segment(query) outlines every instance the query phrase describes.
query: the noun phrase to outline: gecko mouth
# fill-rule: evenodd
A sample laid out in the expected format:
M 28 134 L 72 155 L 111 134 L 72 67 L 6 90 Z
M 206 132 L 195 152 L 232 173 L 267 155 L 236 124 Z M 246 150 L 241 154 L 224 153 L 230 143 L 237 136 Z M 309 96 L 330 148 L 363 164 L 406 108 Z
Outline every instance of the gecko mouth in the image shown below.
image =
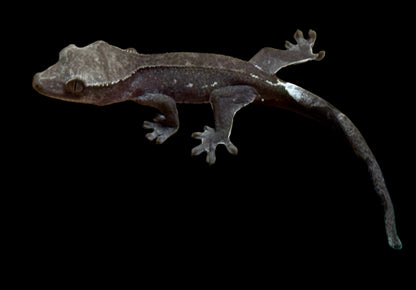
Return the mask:
M 43 77 L 41 73 L 36 73 L 33 78 L 32 83 L 32 87 L 38 92 L 43 95 L 54 98 L 57 98 L 60 92 L 62 92 L 62 89 L 59 84 L 55 81 L 48 78 Z
M 32 83 L 32 87 L 39 93 L 43 95 L 48 97 L 67 101 L 67 98 L 64 97 L 65 92 L 63 87 L 61 83 L 57 82 L 52 79 L 46 78 L 42 76 L 42 73 L 36 73 L 33 78 Z

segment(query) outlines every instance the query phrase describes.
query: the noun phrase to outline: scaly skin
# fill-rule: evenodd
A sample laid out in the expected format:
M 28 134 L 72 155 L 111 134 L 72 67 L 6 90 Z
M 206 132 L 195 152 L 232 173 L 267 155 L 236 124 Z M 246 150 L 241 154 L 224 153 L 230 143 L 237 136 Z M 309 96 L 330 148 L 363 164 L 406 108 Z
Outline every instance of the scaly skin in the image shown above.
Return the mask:
M 207 152 L 206 162 L 213 165 L 216 160 L 215 151 L 218 144 L 223 144 L 231 154 L 237 154 L 237 148 L 230 140 L 234 114 L 242 108 L 251 103 L 275 106 L 287 109 L 326 123 L 342 132 L 359 158 L 366 163 L 376 191 L 383 201 L 385 208 L 385 224 L 389 245 L 398 250 L 402 246 L 396 232 L 393 207 L 381 170 L 373 154 L 359 131 L 347 117 L 332 105 L 310 92 L 293 84 L 278 79 L 274 74 L 284 67 L 313 60 L 320 60 L 325 56 L 325 52 L 313 53 L 312 48 L 316 39 L 316 33 L 310 29 L 307 40 L 299 30 L 295 34 L 296 44 L 286 43 L 286 50 L 263 48 L 249 62 L 222 55 L 199 53 L 172 53 L 149 55 L 138 54 L 134 49 L 124 50 L 99 41 L 82 48 L 71 45 L 61 50 L 58 62 L 43 72 L 36 74 L 33 79 L 33 87 L 40 93 L 50 97 L 73 102 L 101 105 L 106 105 L 129 100 L 158 109 L 162 113 L 152 121 L 145 121 L 144 128 L 152 130 L 146 137 L 159 143 L 163 143 L 178 130 L 179 124 L 176 103 L 210 103 L 214 112 L 215 128 L 205 127 L 204 132 L 195 132 L 192 136 L 202 142 L 191 151 L 194 156 Z

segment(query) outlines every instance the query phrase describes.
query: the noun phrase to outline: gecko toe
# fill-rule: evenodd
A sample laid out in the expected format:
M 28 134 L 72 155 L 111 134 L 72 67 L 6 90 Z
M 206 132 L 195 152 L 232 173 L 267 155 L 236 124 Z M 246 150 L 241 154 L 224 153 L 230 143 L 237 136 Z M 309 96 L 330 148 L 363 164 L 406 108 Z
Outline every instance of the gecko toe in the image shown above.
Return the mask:
M 210 165 L 211 165 L 215 164 L 216 160 L 216 157 L 215 150 L 213 150 L 208 152 L 207 153 L 206 162 Z
M 314 44 L 315 41 L 317 36 L 316 32 L 314 30 L 310 29 L 308 32 L 308 36 L 309 36 L 308 42 L 311 44 Z
M 302 31 L 298 29 L 295 33 L 294 36 L 295 40 L 298 42 L 304 40 L 304 36 Z
M 143 124 L 143 126 L 142 127 L 146 129 L 153 129 L 153 125 L 152 125 L 153 123 L 148 121 L 144 121 Z
M 228 143 L 225 144 L 225 145 L 228 152 L 233 155 L 237 155 L 238 153 L 238 149 L 235 145 L 230 142 Z
M 145 137 L 150 141 L 152 141 L 156 139 L 157 135 L 155 132 L 152 132 L 145 135 Z
M 153 132 L 148 133 L 144 136 L 150 141 L 156 140 L 156 144 L 161 144 L 165 142 L 168 138 L 176 132 L 178 128 L 176 127 L 171 127 L 165 126 L 159 123 L 156 123 L 148 121 L 144 121 L 143 126 L 143 128 L 148 129 L 153 129 Z
M 324 58 L 326 53 L 324 52 L 326 51 L 319 51 L 318 55 L 315 60 L 319 61 L 323 59 Z
M 160 114 L 159 114 L 152 120 L 155 122 L 159 123 L 164 121 L 165 119 L 166 121 L 166 117 L 164 115 Z
M 199 155 L 205 152 L 207 153 L 206 162 L 211 165 L 216 162 L 216 149 L 219 144 L 223 144 L 226 148 L 229 153 L 234 155 L 238 154 L 238 150 L 236 146 L 230 141 L 228 136 L 224 135 L 223 132 L 218 132 L 214 129 L 205 125 L 203 132 L 196 132 L 192 134 L 193 138 L 201 140 L 201 144 L 197 146 L 192 149 L 191 154 L 193 156 Z
M 202 137 L 201 138 L 202 133 L 200 132 L 195 132 L 193 133 L 192 133 L 191 137 L 197 139 L 201 139 Z
M 199 155 L 205 151 L 206 151 L 205 147 L 201 145 L 199 145 L 195 147 L 191 150 L 191 154 L 192 156 L 196 156 Z
M 285 41 L 285 48 L 289 50 L 294 48 L 295 46 L 295 44 L 294 44 L 289 41 Z

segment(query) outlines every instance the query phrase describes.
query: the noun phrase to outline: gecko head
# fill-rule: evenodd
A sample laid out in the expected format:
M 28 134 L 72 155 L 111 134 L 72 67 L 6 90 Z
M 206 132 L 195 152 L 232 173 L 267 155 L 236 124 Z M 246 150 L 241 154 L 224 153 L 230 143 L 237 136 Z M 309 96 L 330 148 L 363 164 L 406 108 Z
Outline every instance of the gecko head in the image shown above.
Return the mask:
M 72 44 L 66 47 L 60 51 L 58 62 L 42 72 L 35 74 L 32 83 L 34 89 L 40 93 L 46 96 L 62 100 L 81 103 L 100 104 L 104 103 L 109 90 L 99 90 L 103 88 L 116 84 L 132 75 L 137 70 L 137 54 L 129 50 L 124 50 L 110 45 L 103 41 L 98 41 L 84 47 L 78 47 Z
M 42 72 L 36 73 L 33 78 L 32 84 L 34 89 L 40 93 L 49 97 L 65 100 L 67 101 L 82 102 L 82 93 L 85 88 L 85 83 L 78 73 L 74 71 L 75 66 L 79 68 L 79 62 L 73 52 L 78 48 L 72 44 L 60 51 L 58 62 Z

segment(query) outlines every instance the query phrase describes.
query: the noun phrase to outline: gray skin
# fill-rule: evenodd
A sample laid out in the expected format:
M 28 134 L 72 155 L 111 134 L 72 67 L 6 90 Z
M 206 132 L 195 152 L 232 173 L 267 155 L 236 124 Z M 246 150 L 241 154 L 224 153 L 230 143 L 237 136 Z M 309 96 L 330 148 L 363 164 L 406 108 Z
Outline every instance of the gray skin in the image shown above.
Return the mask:
M 178 130 L 179 122 L 176 104 L 181 103 L 203 104 L 210 103 L 214 111 L 215 128 L 205 126 L 204 131 L 193 133 L 194 138 L 201 140 L 201 144 L 192 149 L 192 156 L 207 152 L 206 162 L 213 165 L 216 160 L 215 152 L 217 145 L 223 144 L 231 154 L 238 154 L 237 148 L 230 140 L 233 118 L 236 112 L 250 103 L 274 106 L 290 110 L 327 124 L 344 134 L 357 156 L 366 163 L 376 191 L 383 201 L 385 213 L 385 226 L 389 244 L 392 248 L 399 249 L 403 246 L 397 236 L 393 206 L 380 168 L 374 156 L 360 132 L 346 116 L 333 106 L 321 98 L 298 86 L 278 79 L 274 74 L 284 67 L 312 60 L 321 60 L 326 54 L 322 51 L 316 54 L 312 50 L 317 35 L 311 29 L 307 40 L 299 29 L 294 35 L 296 45 L 286 41 L 286 50 L 263 48 L 251 60 L 247 61 L 221 55 L 201 53 L 172 53 L 145 55 L 137 53 L 134 49 L 121 49 L 110 45 L 103 41 L 98 41 L 81 48 L 71 44 L 60 52 L 58 62 L 44 71 L 36 74 L 33 79 L 33 86 L 39 93 L 54 98 L 72 102 L 92 104 L 101 106 L 129 100 L 158 109 L 162 113 L 151 121 L 144 121 L 144 128 L 153 130 L 145 136 L 161 144 Z

